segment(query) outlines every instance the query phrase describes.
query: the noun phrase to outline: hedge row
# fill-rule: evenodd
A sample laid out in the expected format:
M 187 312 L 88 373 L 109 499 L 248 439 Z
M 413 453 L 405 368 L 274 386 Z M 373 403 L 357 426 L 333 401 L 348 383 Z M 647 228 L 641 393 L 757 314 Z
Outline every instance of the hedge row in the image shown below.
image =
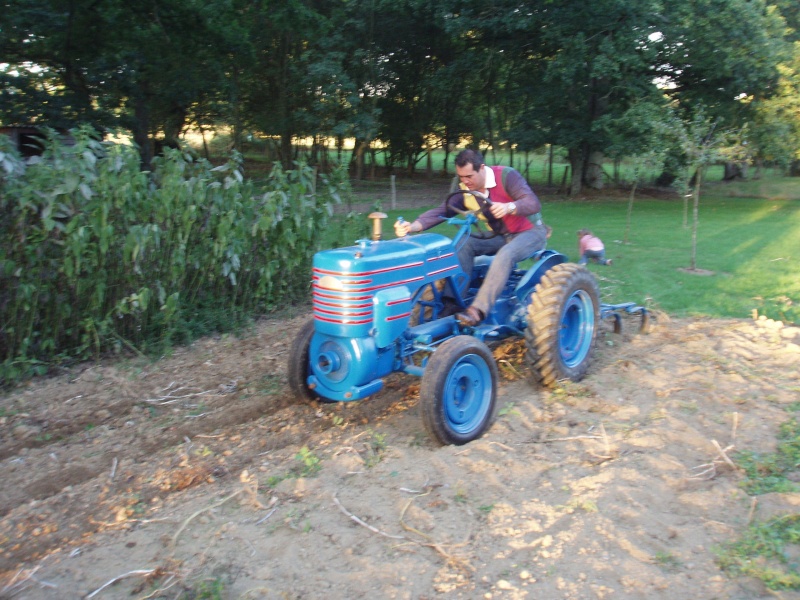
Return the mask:
M 287 172 L 275 165 L 264 187 L 257 190 L 243 176 L 240 157 L 234 154 L 225 165 L 215 166 L 185 150 L 169 150 L 155 161 L 152 172 L 141 171 L 138 152 L 132 146 L 99 141 L 92 129 L 82 128 L 71 132 L 75 144 L 65 145 L 55 133 L 48 135 L 43 156 L 23 162 L 6 137 L 0 139 L 0 378 L 7 383 L 33 373 L 42 373 L 59 362 L 95 356 L 128 347 L 145 353 L 216 330 L 226 330 L 245 319 L 306 294 L 310 277 L 310 260 L 341 196 L 349 190 L 346 173 L 339 171 L 317 178 L 314 170 L 302 164 Z

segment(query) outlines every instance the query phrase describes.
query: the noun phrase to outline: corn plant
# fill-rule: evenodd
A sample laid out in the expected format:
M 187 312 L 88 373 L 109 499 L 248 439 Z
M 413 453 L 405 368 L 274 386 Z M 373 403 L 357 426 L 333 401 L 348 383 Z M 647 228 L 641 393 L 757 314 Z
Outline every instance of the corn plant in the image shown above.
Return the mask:
M 244 176 L 239 154 L 217 167 L 185 150 L 169 150 L 154 161 L 152 172 L 141 171 L 138 154 L 132 146 L 102 142 L 89 127 L 71 131 L 74 144 L 66 144 L 53 132 L 46 138 L 44 155 L 24 163 L 5 139 L 0 137 L 0 319 L 0 379 L 10 382 L 29 374 L 45 372 L 51 364 L 126 349 L 148 352 L 213 331 L 228 330 L 238 322 L 295 299 L 308 290 L 310 260 L 341 196 L 349 192 L 347 174 L 339 170 L 318 179 L 312 169 L 302 164 L 286 172 L 276 165 L 265 184 L 258 191 Z

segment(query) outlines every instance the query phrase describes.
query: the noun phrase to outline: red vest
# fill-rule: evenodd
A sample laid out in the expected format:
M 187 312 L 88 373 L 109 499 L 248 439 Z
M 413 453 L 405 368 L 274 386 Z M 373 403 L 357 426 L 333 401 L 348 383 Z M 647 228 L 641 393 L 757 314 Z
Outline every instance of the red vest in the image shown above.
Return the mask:
M 504 175 L 511 171 L 511 167 L 495 166 L 490 167 L 495 175 L 496 186 L 489 189 L 490 199 L 492 202 L 509 203 L 514 201 L 506 191 L 504 185 Z M 505 216 L 502 221 L 509 233 L 517 233 L 531 229 L 533 226 L 527 217 L 517 214 Z

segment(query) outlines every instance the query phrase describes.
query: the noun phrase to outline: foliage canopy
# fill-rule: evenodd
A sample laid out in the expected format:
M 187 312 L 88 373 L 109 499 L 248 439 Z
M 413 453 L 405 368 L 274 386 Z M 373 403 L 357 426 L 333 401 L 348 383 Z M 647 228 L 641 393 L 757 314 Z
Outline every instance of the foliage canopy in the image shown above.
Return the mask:
M 800 118 L 768 102 L 785 93 L 786 66 L 791 64 L 798 22 L 796 3 L 784 0 L 772 5 L 763 0 L 601 0 L 589 3 L 554 0 L 538 3 L 437 0 L 303 0 L 244 2 L 240 0 L 161 0 L 157 2 L 29 0 L 3 3 L 0 38 L 0 121 L 4 124 L 40 123 L 69 127 L 82 122 L 131 130 L 147 165 L 152 157 L 154 139 L 171 146 L 186 128 L 232 127 L 238 148 L 245 134 L 268 137 L 274 155 L 289 169 L 295 156 L 292 142 L 301 137 L 357 141 L 352 159 L 358 166 L 379 141 L 391 166 L 413 169 L 427 151 L 466 139 L 482 149 L 506 146 L 528 151 L 549 143 L 566 148 L 572 165 L 573 192 L 585 184 L 602 186 L 602 177 L 593 164 L 631 131 L 613 128 L 634 105 L 645 102 L 692 115 L 699 106 L 729 127 L 740 128 L 747 122 L 765 125 L 759 150 L 771 157 L 796 132 L 773 122 Z

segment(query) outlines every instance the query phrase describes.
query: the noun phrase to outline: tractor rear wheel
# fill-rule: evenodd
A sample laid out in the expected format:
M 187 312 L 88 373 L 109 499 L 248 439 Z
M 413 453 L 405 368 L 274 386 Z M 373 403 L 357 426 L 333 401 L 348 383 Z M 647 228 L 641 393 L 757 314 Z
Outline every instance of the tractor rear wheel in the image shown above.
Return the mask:
M 591 272 L 583 266 L 573 263 L 564 263 L 555 266 L 546 272 L 535 288 L 528 310 L 527 328 L 525 335 L 527 350 L 526 356 L 534 378 L 544 386 L 553 387 L 559 379 L 581 380 L 587 373 L 595 343 L 600 315 L 599 291 L 597 283 Z
M 420 390 L 420 403 L 424 425 L 431 436 L 444 445 L 450 444 L 463 445 L 482 436 L 495 420 L 498 372 L 497 365 L 489 348 L 481 341 L 471 336 L 455 336 L 444 342 L 432 355 L 423 374 Z
M 313 318 L 306 321 L 299 330 L 291 346 L 288 362 L 288 374 L 289 386 L 293 393 L 305 403 L 321 400 L 320 396 L 308 387 L 307 379 L 310 374 L 310 362 L 309 351 L 311 340 L 315 331 Z

